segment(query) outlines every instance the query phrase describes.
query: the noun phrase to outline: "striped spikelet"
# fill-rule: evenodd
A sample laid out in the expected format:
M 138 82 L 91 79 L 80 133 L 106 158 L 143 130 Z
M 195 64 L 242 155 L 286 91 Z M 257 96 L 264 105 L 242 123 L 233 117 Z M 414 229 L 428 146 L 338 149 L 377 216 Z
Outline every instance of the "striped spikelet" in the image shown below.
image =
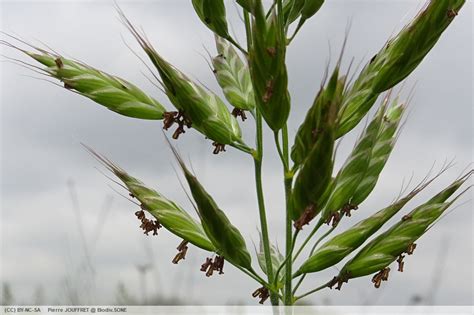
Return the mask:
M 396 140 L 396 133 L 404 111 L 406 107 L 402 104 L 399 105 L 396 98 L 384 116 L 382 125 L 371 153 L 369 164 L 361 182 L 358 185 L 356 190 L 351 198 L 350 203 L 355 205 L 359 205 L 367 198 L 374 188 L 383 169 L 394 147 Z
M 296 134 L 294 143 L 291 150 L 291 157 L 296 166 L 302 165 L 315 143 L 322 128 L 322 112 L 332 104 L 336 107 L 332 109 L 338 112 L 342 101 L 345 83 L 345 77 L 339 77 L 339 67 L 336 67 L 326 87 L 321 87 L 312 105 L 308 111 L 303 122 L 300 126 Z
M 320 247 L 306 260 L 295 275 L 295 277 L 301 274 L 321 271 L 334 265 L 341 261 L 360 246 L 370 237 L 375 233 L 389 220 L 395 215 L 410 201 L 438 177 L 438 175 L 426 183 L 416 188 L 404 197 L 369 217 L 359 222 L 345 231 L 335 236 Z M 458 189 L 466 182 L 470 175 L 468 174 L 454 182 L 431 199 L 428 203 L 441 203 L 445 201 Z
M 214 73 L 218 82 L 221 87 L 226 98 L 233 107 L 244 111 L 253 111 L 255 107 L 255 97 L 248 67 L 246 63 L 239 56 L 237 52 L 228 41 L 221 37 L 217 36 L 215 38 L 218 55 L 211 60 L 214 68 Z
M 111 75 L 80 62 L 35 47 L 37 51 L 29 51 L 21 49 L 7 42 L 2 43 L 21 51 L 38 62 L 42 64 L 44 68 L 34 67 L 39 69 L 49 76 L 62 82 L 65 88 L 84 96 L 105 107 L 121 115 L 141 119 L 158 120 L 162 119 L 165 109 L 159 102 L 149 96 L 133 84 L 116 76 Z
M 241 233 L 230 221 L 222 209 L 221 210 L 213 199 L 199 181 L 188 169 L 180 157 L 175 149 L 171 147 L 174 154 L 183 172 L 190 189 L 198 211 L 204 231 L 216 248 L 217 253 L 233 264 L 247 269 L 252 271 L 251 261 L 251 257 L 247 249 L 245 241 Z
M 452 21 L 464 4 L 466 0 L 431 0 L 428 6 L 408 25 L 401 30 L 399 34 L 387 42 L 383 48 L 374 56 L 361 72 L 357 79 L 349 90 L 344 102 L 337 136 L 341 137 L 355 127 L 363 118 L 374 104 L 379 94 L 391 88 L 408 76 L 422 61 L 439 39 L 442 34 Z
M 266 122 L 273 131 L 278 131 L 284 126 L 288 118 L 290 111 L 290 96 L 288 90 L 288 76 L 285 62 L 286 50 L 286 40 L 283 33 L 279 28 L 277 13 L 273 10 L 268 20 L 265 16 L 262 2 L 258 0 L 256 6 L 257 8 L 253 22 L 252 35 L 252 45 L 249 54 L 249 63 L 253 86 L 256 97 L 256 105 L 261 113 Z
M 185 121 L 178 128 L 172 138 L 177 138 L 180 133 L 184 133 L 184 125 L 194 128 L 209 138 L 215 141 L 216 149 L 213 153 L 217 153 L 223 149 L 223 145 L 237 143 L 243 144 L 241 137 L 241 131 L 236 118 L 232 116 L 224 103 L 217 95 L 194 82 L 160 56 L 149 42 L 138 32 L 127 18 L 121 12 L 121 16 L 125 24 L 134 36 L 158 71 L 165 92 L 172 103 L 179 110 Z M 165 121 L 165 128 L 170 126 Z
M 386 107 L 387 98 L 378 111 L 361 136 L 352 152 L 341 169 L 336 176 L 333 188 L 327 203 L 323 211 L 322 218 L 329 224 L 332 220 L 334 225 L 338 224 L 340 217 L 339 210 L 342 210 L 349 214 L 351 209 L 357 206 L 350 204 L 351 197 L 357 189 L 359 184 L 363 179 L 370 165 L 371 155 L 376 143 L 383 120 Z
M 377 288 L 382 280 L 386 280 L 382 275 L 390 270 L 388 266 L 396 260 L 399 264 L 399 271 L 403 271 L 403 264 L 404 253 L 411 255 L 416 246 L 414 242 L 427 232 L 436 221 L 468 188 L 449 202 L 445 202 L 455 191 L 452 186 L 460 187 L 464 181 L 456 182 L 451 186 L 437 195 L 437 200 L 431 200 L 416 208 L 406 215 L 397 223 L 388 230 L 381 234 L 371 241 L 358 252 L 355 257 L 345 264 L 337 278 L 336 276 L 339 290 L 343 282 L 347 282 L 349 279 L 360 277 L 379 272 L 372 280 Z M 465 179 L 470 176 L 471 172 L 463 178 Z
M 217 251 L 205 233 L 202 225 L 192 218 L 188 213 L 175 203 L 166 198 L 156 191 L 146 186 L 141 181 L 130 175 L 122 169 L 106 158 L 100 155 L 88 148 L 88 150 L 112 172 L 121 180 L 129 191 L 131 196 L 137 199 L 140 203 L 142 209 L 148 212 L 158 220 L 159 224 L 177 236 L 190 243 L 205 250 L 212 252 Z

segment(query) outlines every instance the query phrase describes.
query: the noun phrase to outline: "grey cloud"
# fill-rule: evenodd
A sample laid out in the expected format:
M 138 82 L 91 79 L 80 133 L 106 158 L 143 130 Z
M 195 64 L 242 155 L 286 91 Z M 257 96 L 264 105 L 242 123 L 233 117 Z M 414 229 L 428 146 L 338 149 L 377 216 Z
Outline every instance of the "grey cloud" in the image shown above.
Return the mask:
M 93 231 L 100 205 L 107 194 L 116 195 L 114 206 L 92 258 L 97 272 L 96 303 L 108 303 L 113 299 L 117 282 L 125 281 L 134 295 L 139 295 L 138 275 L 134 265 L 148 260 L 143 243 L 147 242 L 153 250 L 161 285 L 152 284 L 150 290 L 171 295 L 180 290 L 196 303 L 220 304 L 230 302 L 254 303 L 249 296 L 256 286 L 229 265 L 223 278 L 206 279 L 197 269 L 206 253 L 194 250 L 185 264 L 174 266 L 168 262 L 175 253 L 176 239 L 165 232 L 157 238 L 144 240 L 133 216 L 135 206 L 115 194 L 106 186 L 111 183 L 93 168 L 100 165 L 79 145 L 84 142 L 109 157 L 131 173 L 192 211 L 173 170 L 176 166 L 163 138 L 160 123 L 134 120 L 119 116 L 85 99 L 49 84 L 21 76 L 30 72 L 10 64 L 2 64 L 2 263 L 1 278 L 11 282 L 16 293 L 27 302 L 35 285 L 42 282 L 58 288 L 65 275 L 76 269 L 82 259 L 81 244 L 66 187 L 67 180 L 74 179 L 79 190 L 87 237 Z M 412 202 L 413 207 L 444 186 L 472 160 L 472 70 L 466 66 L 472 63 L 472 4 L 468 3 L 438 44 L 411 77 L 402 93 L 402 98 L 406 97 L 411 86 L 417 81 L 416 94 L 410 106 L 411 112 L 394 152 L 374 193 L 354 216 L 353 220 L 358 220 L 386 205 L 396 197 L 403 181 L 416 171 L 412 186 L 422 178 L 436 159 L 438 167 L 447 158 L 456 157 L 459 164 Z M 335 1 L 324 6 L 320 14 L 308 22 L 290 49 L 288 57 L 294 111 L 290 119 L 290 135 L 294 134 L 319 87 L 328 59 L 334 64 L 342 43 L 347 23 L 352 22 L 344 59 L 344 67 L 354 58 L 354 66 L 369 59 L 393 33 L 414 15 L 423 2 L 399 1 L 390 2 Z M 138 47 L 119 21 L 111 3 L 105 1 L 97 4 L 89 2 L 57 3 L 3 2 L 2 30 L 16 32 L 27 39 L 40 39 L 56 49 L 99 68 L 132 81 L 171 108 L 167 100 L 142 74 L 147 68 L 125 47 L 120 35 L 138 52 Z M 343 292 L 324 292 L 308 301 L 321 303 L 323 297 L 329 297 L 334 304 L 356 304 L 373 295 L 378 304 L 406 304 L 413 293 L 427 289 L 442 238 L 446 235 L 451 241 L 441 286 L 436 296 L 439 304 L 472 304 L 472 268 L 469 264 L 472 253 L 470 204 L 463 205 L 437 225 L 421 243 L 420 252 L 410 259 L 408 272 L 396 275 L 381 292 L 372 288 L 369 279 L 352 280 Z M 202 55 L 206 55 L 203 45 L 214 52 L 212 37 L 194 14 L 189 3 L 173 1 L 126 3 L 120 5 L 132 21 L 143 28 L 160 53 L 184 71 L 214 90 L 218 88 Z M 176 143 L 186 161 L 190 160 L 199 178 L 246 236 L 248 246 L 252 250 L 252 241 L 258 242 L 256 203 L 251 159 L 231 149 L 224 155 L 212 156 L 210 143 L 194 131 L 189 131 Z M 272 134 L 266 129 L 265 184 L 272 240 L 284 245 L 283 226 L 281 167 L 272 145 Z M 361 129 L 360 126 L 345 138 L 338 152 L 337 166 L 343 163 Z M 41 262 L 41 267 L 33 268 L 25 262 L 15 264 L 23 251 L 30 251 L 33 259 Z M 239 38 L 243 39 L 238 16 L 230 4 L 229 9 L 233 27 Z M 242 125 L 247 142 L 253 143 L 252 120 Z M 312 285 L 334 274 L 334 269 L 306 283 Z M 186 290 L 184 281 L 192 281 L 193 285 Z M 6 55 L 18 57 L 14 52 L 4 50 Z M 460 276 L 454 273 L 459 270 L 468 270 Z

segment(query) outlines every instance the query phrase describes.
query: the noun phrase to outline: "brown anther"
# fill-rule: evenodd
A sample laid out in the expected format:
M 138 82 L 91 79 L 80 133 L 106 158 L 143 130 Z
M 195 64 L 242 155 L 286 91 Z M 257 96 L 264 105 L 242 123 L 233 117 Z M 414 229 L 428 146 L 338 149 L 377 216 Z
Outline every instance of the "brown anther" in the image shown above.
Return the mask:
M 404 263 L 403 259 L 405 256 L 401 254 L 396 261 L 397 261 L 398 265 L 398 270 L 399 272 L 403 272 L 404 268 Z
M 268 289 L 264 287 L 260 287 L 262 288 L 259 288 L 252 293 L 252 297 L 256 298 L 256 297 L 260 298 L 260 299 L 259 303 L 262 304 L 269 298 L 270 294 Z
M 417 245 L 415 243 L 411 243 L 411 245 L 410 243 L 406 251 L 406 252 L 408 255 L 412 255 Z
M 294 223 L 294 225 L 295 229 L 300 230 L 302 230 L 303 226 L 309 224 L 312 219 L 314 218 L 315 210 L 315 206 L 316 205 L 312 204 L 308 206 L 307 206 L 304 211 L 301 215 Z
M 212 265 L 208 268 L 208 269 L 206 273 L 206 277 L 209 277 L 213 275 L 213 273 L 214 269 Z
M 372 279 L 372 283 L 374 283 L 375 288 L 379 288 L 380 286 L 382 281 L 387 281 L 389 276 L 390 268 L 386 267 L 388 268 L 381 269 L 379 273 L 375 274 L 373 278 Z
M 336 211 L 336 212 L 331 213 L 329 217 L 327 219 L 325 224 L 332 225 L 332 227 L 338 226 L 336 225 L 341 221 L 341 217 L 340 213 Z M 332 224 L 331 222 L 332 220 Z
M 131 198 L 135 198 L 135 195 L 133 193 L 129 193 L 129 195 Z
M 276 52 L 277 52 L 275 47 L 268 47 L 266 50 L 267 52 L 272 58 L 276 56 Z
M 188 249 L 188 245 L 187 247 L 188 242 L 184 240 L 179 244 L 179 245 L 177 248 L 179 252 L 178 253 L 174 258 L 172 261 L 172 263 L 177 264 L 180 260 L 184 260 Z
M 375 275 L 374 276 L 372 279 L 372 283 L 374 283 L 375 288 L 379 288 L 381 284 L 382 280 L 380 272 Z
M 223 152 L 227 151 L 225 149 L 225 144 L 221 144 L 217 142 L 213 142 L 212 145 L 216 147 L 215 148 L 213 151 L 213 154 L 218 154 L 219 152 Z
M 248 118 L 247 117 L 244 110 L 242 110 L 238 108 L 234 108 L 231 114 L 235 117 L 236 117 L 236 118 L 240 116 L 242 120 L 243 121 L 244 121 Z
M 263 288 L 264 287 L 260 288 L 259 288 L 252 293 L 252 297 L 254 297 L 254 298 L 260 295 L 261 291 Z
M 454 17 L 458 15 L 458 12 L 453 9 L 449 9 L 447 12 L 447 15 L 449 19 L 453 19 Z
M 58 68 L 62 68 L 64 65 L 62 61 L 61 57 L 59 57 L 55 59 L 55 63 Z
M 273 95 L 274 84 L 273 80 L 269 80 L 266 85 L 265 94 L 263 96 L 263 102 L 266 103 L 270 100 Z
M 179 247 L 175 248 L 179 251 L 180 251 L 187 247 L 188 241 L 184 240 L 177 246 Z
M 212 265 L 213 270 L 214 270 L 219 272 L 219 274 L 224 274 L 223 270 L 224 262 L 224 257 L 218 256 L 214 259 L 214 263 Z
M 145 214 L 143 210 L 139 210 L 141 211 L 136 211 L 135 214 L 139 220 L 142 220 L 145 216 Z
M 214 69 L 211 71 L 215 74 L 218 72 L 216 71 L 218 70 Z
M 172 136 L 172 138 L 176 140 L 177 139 L 178 139 L 181 134 L 185 133 L 185 131 L 182 125 L 179 125 L 177 129 L 175 131 Z
M 406 221 L 412 219 L 412 216 L 410 215 L 405 215 L 402 217 L 402 221 Z
M 350 277 L 350 273 L 347 271 L 346 271 L 338 276 L 333 277 L 333 279 L 332 280 L 328 282 L 327 287 L 329 287 L 331 289 L 337 284 L 336 290 L 341 290 L 343 283 L 348 283 L 348 281 Z
M 206 260 L 201 266 L 200 271 L 205 272 L 206 272 L 210 265 L 211 267 L 212 263 L 212 258 L 206 258 Z
M 327 286 L 331 289 L 334 288 L 332 287 L 338 283 L 338 278 L 336 275 L 328 284 Z
M 64 88 L 68 89 L 69 90 L 73 89 L 73 87 L 69 84 L 65 82 L 64 83 Z
M 164 130 L 168 130 L 176 121 L 176 117 L 178 116 L 178 112 L 174 111 L 170 111 L 172 112 L 165 112 L 163 115 L 163 128 Z
M 387 267 L 382 270 L 383 271 L 382 274 L 382 279 L 383 281 L 387 281 L 388 279 L 389 274 L 390 270 L 390 269 L 391 268 Z
M 351 211 L 353 210 L 357 210 L 358 208 L 358 206 L 353 204 L 347 203 L 346 206 L 345 204 L 341 210 L 341 215 L 347 215 L 345 216 L 351 217 Z

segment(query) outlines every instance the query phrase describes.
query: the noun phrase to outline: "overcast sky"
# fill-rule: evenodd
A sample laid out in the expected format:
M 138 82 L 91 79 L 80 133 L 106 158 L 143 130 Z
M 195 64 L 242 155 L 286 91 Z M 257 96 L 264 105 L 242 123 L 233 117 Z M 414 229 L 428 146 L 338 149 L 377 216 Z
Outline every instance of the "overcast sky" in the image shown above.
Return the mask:
M 158 238 L 143 235 L 133 214 L 138 208 L 108 187 L 113 184 L 95 168 L 102 168 L 79 144 L 86 143 L 167 196 L 192 211 L 174 171 L 175 164 L 163 138 L 161 122 L 135 120 L 121 116 L 52 84 L 32 78 L 39 75 L 11 63 L 1 62 L 1 80 L 1 259 L 0 280 L 10 284 L 18 302 L 30 304 L 37 286 L 47 287 L 45 304 L 68 303 L 65 282 L 80 289 L 82 303 L 98 304 L 114 302 L 118 283 L 123 282 L 132 296 L 143 297 L 136 265 L 151 263 L 155 266 L 147 281 L 147 295 L 181 296 L 185 303 L 221 304 L 228 303 L 255 303 L 250 295 L 258 286 L 227 264 L 224 276 L 206 277 L 198 270 L 207 253 L 192 247 L 186 260 L 176 266 L 170 263 L 180 241 L 162 229 Z M 403 132 L 374 192 L 353 216 L 339 227 L 339 231 L 387 205 L 397 196 L 402 185 L 414 174 L 411 188 L 424 177 L 434 162 L 438 170 L 445 160 L 456 159 L 457 164 L 411 203 L 406 212 L 438 191 L 459 175 L 472 159 L 472 5 L 469 1 L 416 71 L 410 76 L 402 93 L 402 99 L 416 82 L 415 92 Z M 35 44 L 44 43 L 63 54 L 133 82 L 172 109 L 165 96 L 148 81 L 146 68 L 126 46 L 124 41 L 143 56 L 134 40 L 119 21 L 112 1 L 1 1 L 1 30 L 17 35 Z M 349 20 L 351 25 L 344 61 L 346 70 L 352 56 L 357 64 L 369 60 L 390 36 L 394 34 L 416 14 L 425 1 L 334 1 L 328 1 L 316 16 L 307 23 L 288 50 L 288 63 L 293 110 L 289 123 L 291 138 L 318 90 L 327 62 L 337 59 Z M 406 258 L 406 272 L 392 274 L 391 279 L 378 290 L 374 289 L 368 277 L 350 281 L 341 292 L 326 290 L 308 299 L 308 303 L 357 304 L 407 304 L 414 295 L 429 296 L 437 304 L 473 304 L 473 221 L 471 196 L 466 195 L 459 204 L 466 202 L 420 239 L 415 254 Z M 118 2 L 132 22 L 142 27 L 157 50 L 174 65 L 214 90 L 219 91 L 206 60 L 206 48 L 214 55 L 213 37 L 196 16 L 190 1 L 164 1 Z M 246 238 L 248 248 L 253 252 L 253 242 L 258 243 L 258 217 L 253 179 L 253 163 L 249 157 L 232 149 L 215 157 L 209 141 L 192 130 L 175 142 L 184 157 L 190 160 L 198 177 Z M 273 148 L 271 134 L 267 132 L 264 185 L 272 240 L 284 249 L 283 218 L 283 191 L 280 165 Z M 229 1 L 227 8 L 235 36 L 244 43 L 243 29 L 234 4 Z M 342 164 L 359 132 L 358 127 L 343 140 L 338 152 L 337 167 Z M 310 290 L 337 273 L 334 268 L 309 278 L 303 287 Z M 96 275 L 77 282 L 77 275 L 85 275 L 84 242 Z M 247 143 L 253 140 L 253 123 L 250 118 L 242 126 Z M 16 52 L 2 47 L 2 54 L 26 60 Z M 71 188 L 77 195 L 80 211 L 75 211 Z

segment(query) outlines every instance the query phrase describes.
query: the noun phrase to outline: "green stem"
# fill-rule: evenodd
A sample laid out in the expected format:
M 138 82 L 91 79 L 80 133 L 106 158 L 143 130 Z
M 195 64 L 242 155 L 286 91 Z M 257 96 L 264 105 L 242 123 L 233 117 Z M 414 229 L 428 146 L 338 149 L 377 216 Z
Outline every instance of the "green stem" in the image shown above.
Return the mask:
M 313 246 L 309 254 L 310 257 L 314 252 L 317 247 L 322 240 L 330 234 L 332 233 L 332 231 L 337 227 L 335 226 L 334 226 L 320 237 Z M 295 294 L 300 285 L 301 285 L 307 274 L 303 274 L 301 278 L 300 278 L 293 291 L 293 294 Z
M 297 252 L 293 258 L 293 260 L 294 262 L 301 253 L 304 248 L 314 235 L 317 232 L 324 222 L 323 220 L 319 220 L 317 224 L 313 229 L 311 232 L 300 247 Z
M 268 283 L 271 285 L 274 279 L 273 274 L 273 266 L 271 261 L 270 242 L 269 243 L 268 228 L 264 200 L 264 196 L 262 180 L 262 170 L 263 148 L 263 136 L 262 117 L 260 112 L 257 107 L 255 111 L 256 133 L 256 149 L 252 154 L 254 159 L 255 171 L 255 179 L 257 194 L 261 230 L 262 236 L 262 241 L 264 249 L 265 263 L 267 271 Z M 251 29 L 249 13 L 244 10 L 244 17 L 247 41 L 247 50 L 250 51 L 252 43 L 252 29 Z M 272 305 L 279 305 L 279 295 L 274 292 L 272 287 L 267 287 L 270 291 L 270 299 Z
M 257 108 L 256 115 L 256 150 L 254 154 L 255 176 L 260 222 L 266 267 L 267 271 L 268 281 L 271 285 L 274 281 L 273 272 L 273 267 L 271 259 L 270 242 L 269 243 L 268 228 L 264 200 L 264 196 L 262 180 L 262 170 L 263 148 L 263 139 L 262 116 Z M 272 305 L 279 305 L 278 296 L 272 292 L 270 296 Z
M 311 294 L 321 290 L 322 289 L 326 288 L 331 282 L 332 281 L 328 281 L 328 282 L 322 285 L 321 286 L 307 292 L 301 295 L 302 296 L 295 297 L 294 302 L 307 296 Z

